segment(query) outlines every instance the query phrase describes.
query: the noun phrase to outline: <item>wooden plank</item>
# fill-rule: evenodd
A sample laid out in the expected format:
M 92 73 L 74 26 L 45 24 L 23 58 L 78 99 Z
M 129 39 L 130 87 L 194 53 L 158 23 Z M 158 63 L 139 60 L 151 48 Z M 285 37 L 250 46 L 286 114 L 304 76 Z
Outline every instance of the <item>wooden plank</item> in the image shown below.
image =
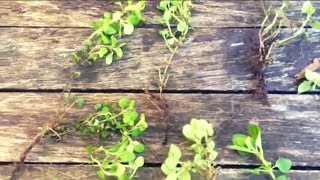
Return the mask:
M 1 11 L 0 16 L 1 26 L 35 26 L 58 27 L 89 27 L 91 21 L 96 18 L 100 17 L 104 11 L 113 11 L 115 8 L 113 1 L 100 1 L 94 0 L 85 2 L 80 0 L 70 1 L 64 1 L 61 0 L 57 1 L 0 1 L 0 7 Z M 192 25 L 196 27 L 213 27 L 211 26 L 217 27 L 252 26 L 260 17 L 261 13 L 257 4 L 259 3 L 246 2 L 239 4 L 237 2 L 209 1 L 200 0 L 195 2 L 196 4 L 193 16 L 194 16 Z M 160 14 L 156 8 L 157 1 L 146 1 L 146 10 L 145 12 L 147 20 L 146 24 L 159 24 Z
M 181 144 L 184 140 L 181 134 L 181 127 L 193 117 L 207 119 L 213 123 L 217 132 L 215 139 L 219 153 L 218 164 L 258 164 L 254 158 L 242 159 L 233 151 L 228 150 L 226 146 L 230 144 L 231 134 L 244 132 L 249 121 L 259 122 L 262 128 L 263 141 L 266 157 L 271 160 L 276 160 L 278 156 L 291 158 L 295 166 L 320 166 L 320 136 L 318 119 L 320 114 L 319 110 L 320 106 L 313 95 L 270 95 L 270 107 L 266 106 L 255 100 L 250 95 L 238 94 L 165 94 L 165 98 L 167 98 L 172 115 L 170 122 L 169 137 L 169 143 Z M 27 146 L 33 136 L 40 131 L 40 127 L 54 117 L 58 103 L 56 93 L 0 93 L 0 162 L 7 162 L 16 161 L 20 152 Z M 149 129 L 143 137 L 160 159 L 164 159 L 167 155 L 168 145 L 162 146 L 164 136 L 165 126 L 162 114 L 150 103 L 145 94 L 81 94 L 87 100 L 85 109 L 76 109 L 70 112 L 72 115 L 66 117 L 70 120 L 77 120 L 93 109 L 93 103 L 108 101 L 114 101 L 125 95 L 137 100 L 138 110 L 146 113 L 149 124 Z M 80 163 L 87 162 L 87 158 L 84 148 L 87 144 L 96 142 L 94 138 L 86 138 L 75 133 L 67 136 L 60 142 L 48 137 L 43 139 L 32 151 L 26 161 L 31 162 L 76 162 Z M 147 162 L 160 163 L 158 159 L 151 152 L 146 152 L 145 157 Z M 183 150 L 187 145 L 183 145 Z
M 78 79 L 70 78 L 70 71 L 77 66 L 69 62 L 70 54 L 81 47 L 82 41 L 90 34 L 89 30 L 66 28 L 42 28 L 38 29 L 22 28 L 18 29 L 12 28 L 3 28 L 0 37 L 0 78 L 1 88 L 22 89 L 62 89 L 65 83 L 70 83 L 73 88 L 84 89 L 141 89 L 147 86 L 151 89 L 157 89 L 157 81 L 158 75 L 156 69 L 163 65 L 163 58 L 168 56 L 168 51 L 164 45 L 163 40 L 159 36 L 156 28 L 145 28 L 139 29 L 128 40 L 124 58 L 109 66 L 101 62 L 82 68 L 83 76 Z M 257 29 L 223 29 L 199 28 L 190 35 L 174 60 L 170 71 L 172 76 L 168 83 L 167 90 L 248 90 L 252 89 L 253 73 L 247 62 L 256 59 L 257 42 L 256 37 Z M 274 49 L 273 62 L 267 70 L 267 85 L 269 91 L 295 91 L 297 86 L 293 76 L 298 72 L 314 58 L 320 56 L 319 45 L 320 33 L 309 30 L 310 38 L 299 41 Z M 291 31 L 285 28 L 284 35 L 290 35 Z
M 26 165 L 26 169 L 20 179 L 29 180 L 35 179 L 40 180 L 54 179 L 65 180 L 74 179 L 76 176 L 78 180 L 97 179 L 95 172 L 96 168 L 86 165 Z M 217 180 L 245 180 L 249 179 L 264 180 L 270 179 L 266 176 L 254 176 L 244 172 L 246 170 L 240 169 L 219 169 Z M 155 168 L 145 167 L 138 170 L 135 179 L 148 180 L 163 180 L 164 178 L 160 168 Z M 320 171 L 312 171 L 304 170 L 306 171 L 296 170 L 292 170 L 288 175 L 289 179 L 300 180 L 315 180 L 320 178 Z M 13 170 L 14 166 L 10 165 L 2 165 L 0 168 L 0 178 L 3 180 L 10 180 L 10 174 Z M 195 175 L 194 175 L 194 179 L 204 179 L 200 177 Z
M 0 1 L 0 18 L 1 26 L 27 26 L 32 27 L 36 26 L 55 27 L 89 27 L 91 21 L 96 18 L 100 17 L 104 11 L 111 11 L 115 9 L 113 2 L 115 1 L 97 1 L 99 0 L 85 1 L 78 0 L 70 1 L 63 0 L 47 1 L 13 1 L 7 0 L 5 1 Z M 230 1 L 213 0 L 209 1 L 203 0 L 196 0 L 194 9 L 192 26 L 197 27 L 246 27 L 259 26 L 263 17 L 260 8 L 260 3 L 252 1 L 244 1 L 240 3 L 236 0 Z M 147 1 L 146 6 L 146 12 L 145 12 L 147 20 L 146 24 L 158 24 L 160 15 L 156 8 L 157 1 Z M 289 1 L 290 9 L 288 12 L 288 17 L 294 20 L 300 18 L 300 14 L 301 2 L 297 1 Z M 281 2 L 273 2 L 267 1 L 267 4 L 271 3 L 279 6 Z M 319 7 L 320 2 L 313 2 L 315 7 Z M 316 13 L 315 20 L 319 16 L 319 12 Z
M 158 73 L 156 69 L 164 65 L 164 58 L 170 55 L 162 39 L 158 34 L 158 29 L 149 28 L 147 29 L 139 29 L 129 38 L 125 52 L 125 57 L 108 67 L 104 62 L 99 62 L 92 66 L 88 66 L 81 69 L 84 75 L 80 78 L 75 80 L 70 77 L 71 69 L 76 66 L 69 62 L 71 58 L 71 53 L 80 47 L 83 41 L 90 33 L 88 30 L 78 29 L 67 29 L 53 28 L 35 29 L 23 28 L 19 29 L 11 28 L 3 28 L 0 37 L 0 76 L 1 88 L 32 89 L 60 89 L 67 83 L 71 83 L 73 88 L 86 89 L 141 89 L 149 85 L 151 89 L 157 89 L 158 84 Z M 231 30 L 217 29 L 208 29 L 199 29 L 192 34 L 180 51 L 172 65 L 172 76 L 168 84 L 168 89 L 173 89 L 177 90 L 181 89 L 228 90 L 245 90 L 250 88 L 251 84 L 250 80 L 251 74 L 248 67 L 241 65 L 240 56 L 247 54 L 246 49 L 250 48 L 240 44 L 246 41 L 245 37 L 251 34 L 253 30 L 229 29 Z M 237 46 L 233 46 L 234 43 L 241 43 Z

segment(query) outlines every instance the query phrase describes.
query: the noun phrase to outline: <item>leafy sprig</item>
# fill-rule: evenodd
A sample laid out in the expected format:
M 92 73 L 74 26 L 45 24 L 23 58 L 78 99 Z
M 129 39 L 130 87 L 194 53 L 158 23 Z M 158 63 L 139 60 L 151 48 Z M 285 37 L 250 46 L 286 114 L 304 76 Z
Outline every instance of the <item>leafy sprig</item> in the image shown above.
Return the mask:
M 138 153 L 144 152 L 145 148 L 143 144 L 133 139 L 138 137 L 146 130 L 148 126 L 146 122 L 144 114 L 139 114 L 135 109 L 135 101 L 127 98 L 121 98 L 118 103 L 118 105 L 106 103 L 102 104 L 96 104 L 95 108 L 97 112 L 88 116 L 85 120 L 80 121 L 75 128 L 84 134 L 94 134 L 102 136 L 102 138 L 107 138 L 113 135 L 121 135 L 121 140 L 117 143 L 110 146 L 90 145 L 86 148 L 92 162 L 96 164 L 100 169 L 97 173 L 100 179 L 104 179 L 107 177 L 113 176 L 122 179 L 131 179 L 135 174 L 136 170 L 144 165 L 144 158 L 141 156 L 137 156 Z
M 314 72 L 308 69 L 306 69 L 305 72 L 305 78 L 307 79 L 300 84 L 299 83 L 298 89 L 298 93 L 303 93 L 312 90 L 317 90 L 315 89 L 320 88 L 320 73 Z
M 236 150 L 240 153 L 240 155 L 246 156 L 253 155 L 255 156 L 261 161 L 262 165 L 255 169 L 249 171 L 252 173 L 257 174 L 264 173 L 268 173 L 273 180 L 283 180 L 287 179 L 285 174 L 289 172 L 292 166 L 292 164 L 291 160 L 284 158 L 279 157 L 275 164 L 273 166 L 272 162 L 267 161 L 264 156 L 264 151 L 262 145 L 262 141 L 260 127 L 256 124 L 249 124 L 248 127 L 248 135 L 242 134 L 234 134 L 232 138 L 233 145 L 229 146 L 228 147 L 228 148 Z M 277 167 L 282 174 L 279 176 L 277 178 L 273 171 Z
M 198 119 L 191 119 L 190 124 L 185 125 L 183 128 L 183 135 L 188 139 L 191 144 L 189 149 L 191 150 L 194 155 L 193 161 L 181 161 L 182 153 L 178 146 L 171 144 L 169 151 L 168 156 L 164 162 L 161 167 L 162 172 L 167 176 L 166 179 L 169 180 L 190 180 L 191 178 L 190 172 L 195 173 L 203 174 L 205 173 L 208 180 L 212 179 L 215 173 L 212 165 L 218 154 L 214 149 L 215 145 L 214 141 L 212 140 L 213 132 L 212 124 L 207 122 L 206 120 Z
M 192 2 L 189 0 L 173 1 L 175 0 L 163 0 L 159 2 L 158 8 L 163 14 L 160 23 L 167 28 L 160 30 L 160 34 L 163 38 L 167 47 L 171 51 L 171 55 L 169 59 L 165 59 L 165 63 L 166 65 L 163 71 L 158 68 L 159 78 L 159 83 L 158 81 L 160 93 L 160 95 L 166 86 L 169 76 L 168 71 L 171 63 L 174 56 L 177 52 L 180 46 L 184 40 L 190 28 L 191 18 L 191 10 L 193 6 Z
M 123 51 L 122 47 L 126 44 L 124 43 L 119 44 L 119 40 L 123 35 L 129 35 L 133 33 L 135 27 L 140 23 L 145 20 L 144 16 L 142 12 L 145 6 L 145 1 L 138 1 L 137 3 L 133 3 L 132 0 L 128 0 L 128 4 L 124 7 L 120 1 L 119 1 L 114 4 L 118 5 L 121 11 L 116 11 L 112 13 L 106 11 L 101 19 L 93 23 L 93 28 L 94 32 L 84 41 L 86 48 L 82 49 L 78 52 L 72 54 L 72 61 L 76 63 L 86 63 L 90 64 L 95 61 L 99 59 L 105 59 L 106 64 L 110 65 L 113 61 L 115 55 L 120 58 L 123 56 Z
M 279 8 L 270 5 L 268 9 L 264 9 L 264 4 L 263 6 L 265 17 L 261 25 L 261 28 L 259 33 L 260 45 L 260 60 L 269 60 L 271 53 L 274 48 L 290 42 L 296 38 L 306 33 L 305 26 L 309 25 L 316 29 L 320 29 L 320 22 L 316 21 L 312 17 L 316 11 L 316 10 L 311 1 L 305 1 L 301 8 L 301 13 L 306 17 L 302 17 L 302 25 L 298 28 L 293 31 L 292 35 L 281 39 L 278 36 L 282 30 L 282 26 L 288 24 L 289 21 L 285 14 L 285 12 L 289 6 L 287 1 L 283 0 L 283 5 Z

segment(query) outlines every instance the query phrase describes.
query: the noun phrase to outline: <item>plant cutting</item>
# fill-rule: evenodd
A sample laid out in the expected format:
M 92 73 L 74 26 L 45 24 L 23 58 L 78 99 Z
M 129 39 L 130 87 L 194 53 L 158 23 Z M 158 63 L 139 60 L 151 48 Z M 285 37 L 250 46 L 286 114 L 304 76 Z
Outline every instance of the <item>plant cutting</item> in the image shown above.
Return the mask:
M 117 104 L 104 103 L 95 105 L 96 112 L 93 114 L 89 114 L 87 118 L 78 122 L 76 126 L 76 129 L 85 135 L 94 134 L 99 136 L 105 139 L 111 137 L 119 137 L 120 140 L 116 143 L 111 145 L 88 145 L 86 149 L 92 163 L 100 169 L 97 173 L 98 177 L 103 180 L 109 177 L 116 177 L 124 180 L 133 178 L 138 168 L 142 167 L 144 163 L 144 158 L 137 155 L 144 152 L 145 148 L 143 144 L 136 140 L 147 128 L 148 126 L 146 122 L 144 114 L 139 114 L 135 109 L 135 101 L 127 98 L 121 98 Z
M 38 144 L 44 136 L 51 132 L 52 132 L 58 137 L 61 139 L 60 135 L 54 129 L 65 123 L 64 120 L 65 117 L 68 113 L 74 106 L 83 107 L 84 103 L 84 99 L 82 97 L 78 96 L 72 96 L 70 92 L 67 93 L 63 93 L 62 98 L 60 95 L 59 98 L 59 105 L 57 108 L 57 113 L 53 118 L 53 119 L 46 124 L 43 125 L 41 132 L 40 132 L 35 136 L 34 136 L 32 140 L 26 148 L 21 153 L 19 157 L 19 161 L 12 173 L 10 179 L 13 180 L 18 179 L 23 172 L 23 168 L 24 162 L 28 155 L 36 144 Z
M 253 155 L 254 156 L 263 164 L 257 168 L 248 171 L 255 174 L 266 173 L 274 180 L 285 180 L 287 179 L 286 175 L 290 170 L 292 166 L 292 161 L 288 159 L 280 157 L 277 160 L 274 164 L 271 162 L 266 160 L 264 154 L 264 150 L 262 146 L 262 141 L 260 127 L 256 124 L 249 124 L 248 127 L 248 134 L 234 134 L 232 138 L 232 141 L 233 145 L 227 147 L 229 148 L 238 151 L 240 155 L 245 156 Z M 277 168 L 281 173 L 281 174 L 277 176 L 275 174 L 273 170 Z
M 258 37 L 259 37 L 259 61 L 252 62 L 255 69 L 255 77 L 257 81 L 256 88 L 256 93 L 266 95 L 267 91 L 265 88 L 265 82 L 264 73 L 272 59 L 271 55 L 274 49 L 275 48 L 289 43 L 302 36 L 303 35 L 307 35 L 305 28 L 309 25 L 314 28 L 319 29 L 319 22 L 314 20 L 313 16 L 316 10 L 310 1 L 304 2 L 301 8 L 301 13 L 303 16 L 301 20 L 301 26 L 292 29 L 293 33 L 288 36 L 280 35 L 283 29 L 283 26 L 291 26 L 290 22 L 286 15 L 286 11 L 289 7 L 288 2 L 284 0 L 281 7 L 277 8 L 277 7 L 270 5 L 267 9 L 261 0 L 262 9 L 265 16 L 260 26 L 261 26 Z
M 164 29 L 160 30 L 160 34 L 164 40 L 167 47 L 170 50 L 171 54 L 169 58 L 164 60 L 165 64 L 164 70 L 158 69 L 159 79 L 158 83 L 160 92 L 160 97 L 166 85 L 170 76 L 168 72 L 173 59 L 183 41 L 185 40 L 186 36 L 190 29 L 191 17 L 191 12 L 193 5 L 191 1 L 186 0 L 178 1 L 173 1 L 163 0 L 159 2 L 158 8 L 163 14 L 160 23 L 166 27 Z
M 193 161 L 182 161 L 182 153 L 180 149 L 177 145 L 173 144 L 170 145 L 168 156 L 164 162 L 161 167 L 162 172 L 166 175 L 167 180 L 191 180 L 191 173 L 196 173 L 199 175 L 204 175 L 207 180 L 215 179 L 215 175 L 214 162 L 218 154 L 214 149 L 215 148 L 215 144 L 212 138 L 214 131 L 211 123 L 209 123 L 205 120 L 201 119 L 196 119 L 192 118 L 190 122 L 191 123 L 184 126 L 182 131 L 185 138 L 188 140 L 189 146 L 188 150 L 194 155 Z
M 134 31 L 135 27 L 145 20 L 143 13 L 145 6 L 145 1 L 139 1 L 134 4 L 132 0 L 128 0 L 126 7 L 118 0 L 115 4 L 121 9 L 112 13 L 110 12 L 105 12 L 99 20 L 94 22 L 92 28 L 93 32 L 84 42 L 86 47 L 77 52 L 72 54 L 72 62 L 79 64 L 90 64 L 95 61 L 99 59 L 104 59 L 106 64 L 111 65 L 115 57 L 122 58 L 123 54 L 123 46 L 125 46 L 125 43 L 120 43 L 120 41 L 124 35 L 131 35 Z M 79 76 L 81 72 L 73 72 L 73 76 Z

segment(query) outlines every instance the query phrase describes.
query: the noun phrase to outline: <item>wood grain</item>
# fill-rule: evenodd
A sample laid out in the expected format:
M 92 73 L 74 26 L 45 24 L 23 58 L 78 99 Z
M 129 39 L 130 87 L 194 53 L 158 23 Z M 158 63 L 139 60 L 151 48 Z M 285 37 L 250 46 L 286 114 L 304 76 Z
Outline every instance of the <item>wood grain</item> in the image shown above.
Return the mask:
M 164 45 L 163 40 L 159 36 L 156 28 L 144 28 L 140 29 L 127 39 L 124 58 L 116 61 L 111 66 L 107 66 L 103 61 L 98 62 L 93 65 L 79 68 L 83 75 L 78 79 L 70 78 L 70 72 L 78 66 L 69 62 L 71 53 L 81 48 L 82 41 L 90 34 L 90 30 L 67 28 L 39 28 L 35 29 L 25 28 L 2 28 L 0 36 L 0 78 L 1 88 L 12 89 L 62 89 L 66 83 L 70 83 L 73 88 L 84 89 L 141 89 L 149 86 L 150 89 L 157 89 L 158 75 L 156 69 L 164 66 L 163 59 L 168 56 L 168 51 Z M 192 32 L 176 56 L 170 69 L 171 77 L 167 86 L 167 90 L 215 90 L 219 91 L 246 90 L 252 90 L 253 72 L 248 64 L 252 60 L 256 61 L 257 33 L 257 29 L 223 29 L 200 28 Z M 297 83 L 293 77 L 314 58 L 320 56 L 319 44 L 320 33 L 308 30 L 310 37 L 274 49 L 273 62 L 267 70 L 267 86 L 269 91 L 295 91 Z M 289 36 L 291 31 L 285 28 L 283 36 Z
M 113 3 L 115 1 L 102 1 L 94 0 L 85 2 L 80 0 L 70 1 L 56 0 L 54 1 L 0 1 L 0 7 L 1 11 L 0 16 L 1 26 L 34 26 L 57 27 L 89 27 L 91 22 L 102 15 L 106 11 L 113 11 L 117 9 Z M 245 2 L 240 4 L 236 2 L 208 1 L 201 0 L 195 2 L 192 25 L 196 27 L 223 27 L 246 26 L 256 24 L 260 18 L 261 14 L 258 7 L 258 3 L 253 3 Z M 146 24 L 158 24 L 161 14 L 156 10 L 157 1 L 147 1 L 145 13 L 147 21 Z
M 72 79 L 70 76 L 71 70 L 77 66 L 70 63 L 71 53 L 80 48 L 83 41 L 89 34 L 90 30 L 76 29 L 44 28 L 35 29 L 23 28 L 19 29 L 13 28 L 3 28 L 0 37 L 0 76 L 1 88 L 30 89 L 60 89 L 67 83 L 71 83 L 73 88 L 86 89 L 141 89 L 149 85 L 151 89 L 157 89 L 158 84 L 158 75 L 157 68 L 164 67 L 164 59 L 170 55 L 158 33 L 158 29 L 148 28 L 138 29 L 133 36 L 129 37 L 127 45 L 125 49 L 125 55 L 123 59 L 118 60 L 109 67 L 102 61 L 98 62 L 93 65 L 79 68 L 83 75 L 78 79 Z M 251 75 L 249 69 L 245 65 L 241 66 L 241 56 L 247 54 L 246 50 L 250 48 L 245 45 L 246 37 L 252 35 L 253 31 L 249 30 L 245 31 L 238 29 L 223 30 L 215 29 L 199 29 L 191 34 L 179 51 L 172 65 L 171 76 L 167 89 L 186 89 L 245 90 L 251 87 L 250 79 Z M 225 39 L 228 35 L 230 39 Z
M 320 114 L 319 110 L 320 105 L 313 95 L 270 95 L 270 107 L 266 106 L 255 100 L 250 95 L 238 94 L 165 94 L 171 110 L 173 114 L 170 121 L 169 138 L 169 143 L 177 143 L 185 150 L 187 144 L 183 144 L 184 140 L 180 134 L 182 126 L 187 123 L 192 117 L 207 119 L 215 125 L 216 133 L 215 139 L 219 153 L 218 164 L 258 164 L 254 158 L 242 159 L 233 151 L 227 149 L 226 146 L 230 144 L 231 134 L 244 132 L 249 121 L 259 122 L 262 128 L 263 141 L 266 157 L 271 160 L 276 160 L 278 156 L 290 158 L 296 166 L 319 166 L 320 158 L 320 138 L 318 118 Z M 16 161 L 20 153 L 34 135 L 40 131 L 41 127 L 54 117 L 58 104 L 58 94 L 52 93 L 0 93 L 0 162 L 7 162 Z M 146 114 L 150 129 L 142 136 L 162 161 L 167 155 L 168 145 L 162 146 L 164 135 L 165 126 L 162 115 L 149 101 L 146 94 L 81 94 L 86 100 L 86 105 L 84 109 L 74 109 L 66 119 L 71 122 L 80 118 L 93 109 L 93 103 L 108 101 L 116 101 L 121 96 L 126 95 L 137 100 L 138 110 Z M 58 143 L 55 138 L 46 137 L 33 150 L 25 162 L 56 162 L 60 163 L 69 162 L 88 162 L 84 148 L 86 144 L 95 142 L 95 138 L 79 136 L 76 132 L 67 136 Z M 153 153 L 148 152 L 144 155 L 147 162 L 160 163 Z
M 70 1 L 65 0 L 45 1 L 28 1 L 6 0 L 4 1 L 0 1 L 0 18 L 1 26 L 54 27 L 89 27 L 92 20 L 98 18 L 106 11 L 114 11 L 116 8 L 113 3 L 115 1 L 101 1 L 97 0 L 85 1 L 78 0 Z M 252 27 L 259 26 L 262 19 L 262 12 L 260 8 L 260 3 L 255 1 L 243 1 L 240 3 L 235 0 L 230 1 L 212 0 L 196 0 L 194 3 L 193 19 L 192 26 L 197 27 Z M 146 25 L 159 24 L 160 13 L 157 11 L 156 6 L 157 1 L 147 1 L 145 13 L 147 20 Z M 290 7 L 286 15 L 292 20 L 299 20 L 300 18 L 301 1 L 289 1 Z M 272 4 L 279 7 L 282 3 L 273 1 L 267 1 L 266 5 Z M 315 7 L 319 7 L 320 3 L 316 1 L 313 2 Z M 315 16 L 315 20 L 319 15 L 318 11 Z
M 26 170 L 20 179 L 27 180 L 31 180 L 35 179 L 39 180 L 56 179 L 63 180 L 78 179 L 76 180 L 98 179 L 95 173 L 96 168 L 86 165 L 26 165 Z M 266 176 L 255 176 L 245 173 L 243 169 L 220 169 L 218 173 L 217 180 L 245 180 L 249 179 L 254 180 L 266 180 L 269 178 Z M 148 180 L 161 180 L 165 178 L 161 172 L 160 168 L 149 168 L 145 167 L 138 170 L 135 179 Z M 306 171 L 294 170 L 289 173 L 288 177 L 292 180 L 315 180 L 320 178 L 320 171 Z M 12 171 L 14 167 L 11 165 L 2 165 L 0 168 L 0 178 L 3 180 L 9 180 Z M 198 175 L 195 175 L 192 177 L 198 180 L 204 180 Z

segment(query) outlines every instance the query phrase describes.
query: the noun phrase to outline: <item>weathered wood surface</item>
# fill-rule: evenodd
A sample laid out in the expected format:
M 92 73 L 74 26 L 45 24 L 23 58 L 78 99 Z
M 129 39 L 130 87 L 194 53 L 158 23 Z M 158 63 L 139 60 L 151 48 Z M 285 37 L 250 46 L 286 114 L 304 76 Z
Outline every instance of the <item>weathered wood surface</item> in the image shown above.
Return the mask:
M 263 105 L 259 102 L 252 100 L 251 95 L 235 94 L 207 94 L 166 94 L 172 114 L 169 132 L 169 143 L 181 144 L 184 140 L 180 132 L 183 125 L 187 123 L 192 117 L 207 119 L 215 125 L 216 133 L 215 139 L 219 153 L 218 164 L 257 164 L 256 159 L 242 159 L 234 152 L 225 147 L 231 143 L 230 137 L 235 133 L 244 132 L 249 121 L 259 122 L 262 128 L 264 149 L 268 159 L 275 160 L 279 156 L 290 158 L 296 166 L 320 166 L 320 150 L 319 113 L 320 103 L 311 95 L 270 95 L 270 107 Z M 5 162 L 16 161 L 20 152 L 26 147 L 34 135 L 40 131 L 41 127 L 54 117 L 58 103 L 58 93 L 0 93 L 0 161 Z M 65 137 L 61 142 L 49 137 L 43 139 L 40 144 L 36 146 L 27 158 L 27 162 L 77 162 L 81 163 L 88 162 L 84 148 L 86 144 L 95 142 L 95 138 L 80 137 L 76 132 Z M 146 113 L 149 124 L 149 130 L 142 136 L 161 160 L 159 161 L 150 151 L 145 154 L 146 162 L 161 163 L 167 154 L 168 146 L 162 146 L 165 127 L 162 115 L 148 100 L 146 94 L 127 94 L 128 96 L 137 100 L 138 109 Z M 72 121 L 77 120 L 93 109 L 93 104 L 105 101 L 115 101 L 125 94 L 80 94 L 87 100 L 85 109 L 74 109 L 66 119 Z
M 71 53 L 81 48 L 83 40 L 90 34 L 90 30 L 67 28 L 40 28 L 36 29 L 26 28 L 2 28 L 0 36 L 0 78 L 1 88 L 24 89 L 62 89 L 66 83 L 71 83 L 72 88 L 85 89 L 141 89 L 148 86 L 152 89 L 157 89 L 158 75 L 156 69 L 164 65 L 163 60 L 169 54 L 156 28 L 142 28 L 129 37 L 125 52 L 124 58 L 116 61 L 109 67 L 102 61 L 90 66 L 78 68 L 83 72 L 81 78 L 77 79 L 70 78 L 70 72 L 77 66 L 69 62 Z M 174 60 L 170 71 L 172 75 L 168 83 L 167 90 L 248 90 L 252 89 L 253 72 L 248 65 L 249 60 L 257 60 L 257 42 L 256 37 L 258 29 L 223 29 L 199 28 L 190 35 Z M 294 77 L 298 72 L 314 58 L 320 56 L 319 45 L 320 33 L 309 30 L 310 38 L 289 44 L 284 47 L 275 48 L 273 57 L 274 61 L 266 73 L 268 90 L 275 91 L 295 91 L 297 86 Z M 286 36 L 290 35 L 291 30 L 284 30 Z
M 65 0 L 45 1 L 27 1 L 5 0 L 0 2 L 0 26 L 28 26 L 32 27 L 36 26 L 49 27 L 89 27 L 92 19 L 99 18 L 103 12 L 108 11 L 115 10 L 114 1 L 105 1 L 93 0 L 84 2 L 80 0 L 69 1 Z M 241 3 L 235 0 L 231 1 L 215 0 L 198 0 L 193 2 L 195 3 L 192 26 L 197 27 L 246 27 L 259 26 L 263 15 L 258 1 L 242 1 Z M 148 20 L 145 24 L 158 24 L 160 15 L 156 8 L 157 1 L 147 1 L 145 14 Z M 289 1 L 290 9 L 288 12 L 288 17 L 292 19 L 299 19 L 300 15 L 301 1 Z M 281 2 L 267 1 L 266 4 L 274 4 L 279 6 Z M 314 6 L 319 8 L 320 2 L 314 1 Z M 317 12 L 315 20 L 319 16 L 319 12 Z
M 39 180 L 56 179 L 63 180 L 78 179 L 76 180 L 98 179 L 95 172 L 96 168 L 86 165 L 26 165 L 26 169 L 20 179 L 27 180 L 31 180 L 35 179 Z M 217 177 L 217 180 L 268 180 L 268 177 L 264 176 L 255 176 L 245 173 L 243 169 L 219 169 Z M 146 168 L 146 167 L 138 170 L 136 175 L 134 179 L 149 180 L 163 180 L 164 178 L 161 172 L 160 168 Z M 316 180 L 320 179 L 320 171 L 306 171 L 292 170 L 287 176 L 292 180 Z M 12 172 L 15 166 L 9 165 L 2 165 L 0 168 L 0 179 L 5 180 L 9 180 Z M 195 175 L 194 179 L 200 180 L 201 177 Z

